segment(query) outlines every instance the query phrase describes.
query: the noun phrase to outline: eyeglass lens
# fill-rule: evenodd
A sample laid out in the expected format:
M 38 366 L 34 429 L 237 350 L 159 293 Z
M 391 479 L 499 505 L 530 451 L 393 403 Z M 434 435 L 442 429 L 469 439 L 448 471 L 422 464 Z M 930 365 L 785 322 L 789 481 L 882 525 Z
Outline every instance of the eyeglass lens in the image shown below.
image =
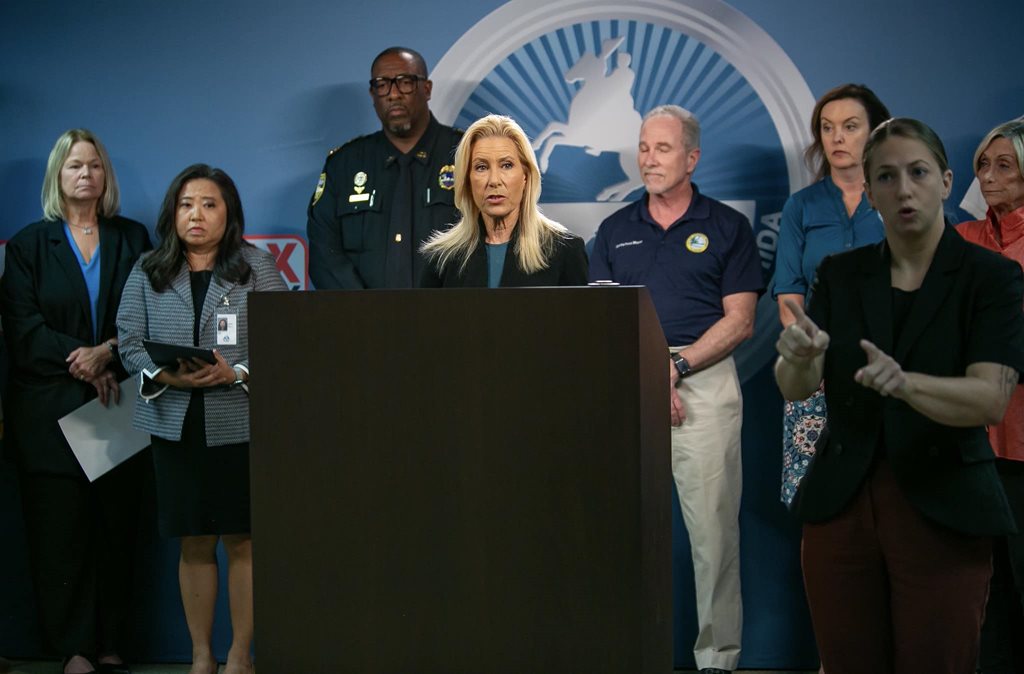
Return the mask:
M 379 77 L 371 81 L 371 86 L 375 94 L 379 96 L 383 96 L 387 95 L 391 92 L 392 86 L 397 86 L 399 92 L 405 94 L 412 93 L 420 77 L 415 75 L 401 75 L 391 78 Z

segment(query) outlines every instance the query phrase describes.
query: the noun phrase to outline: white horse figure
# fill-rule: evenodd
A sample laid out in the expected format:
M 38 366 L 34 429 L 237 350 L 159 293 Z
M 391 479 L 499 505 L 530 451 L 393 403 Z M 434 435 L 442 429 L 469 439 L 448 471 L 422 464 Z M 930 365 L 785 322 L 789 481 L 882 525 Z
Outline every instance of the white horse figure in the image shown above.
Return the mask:
M 539 163 L 542 173 L 547 171 L 552 151 L 558 146 L 581 147 L 590 156 L 597 156 L 604 152 L 618 152 L 621 167 L 628 179 L 603 189 L 597 196 L 598 201 L 621 201 L 643 184 L 641 174 L 636 161 L 636 150 L 642 118 L 635 109 L 631 91 L 635 75 L 630 67 L 629 53 L 616 53 L 615 69 L 606 75 L 608 59 L 623 42 L 624 36 L 604 41 L 600 55 L 584 54 L 567 72 L 564 79 L 571 84 L 580 80 L 584 84 L 571 101 L 568 122 L 553 121 L 534 139 L 533 146 L 539 154 Z

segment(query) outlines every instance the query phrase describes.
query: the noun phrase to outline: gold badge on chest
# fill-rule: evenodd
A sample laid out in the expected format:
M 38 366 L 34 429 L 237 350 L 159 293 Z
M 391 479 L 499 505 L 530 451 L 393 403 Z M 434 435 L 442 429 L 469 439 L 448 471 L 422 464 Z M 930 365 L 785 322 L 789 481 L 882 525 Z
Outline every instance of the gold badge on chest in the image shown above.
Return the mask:
M 353 191 L 354 193 L 349 196 L 349 202 L 351 203 L 369 201 L 371 195 L 365 192 L 365 188 L 368 178 L 367 174 L 363 171 L 359 171 L 354 175 L 353 182 Z

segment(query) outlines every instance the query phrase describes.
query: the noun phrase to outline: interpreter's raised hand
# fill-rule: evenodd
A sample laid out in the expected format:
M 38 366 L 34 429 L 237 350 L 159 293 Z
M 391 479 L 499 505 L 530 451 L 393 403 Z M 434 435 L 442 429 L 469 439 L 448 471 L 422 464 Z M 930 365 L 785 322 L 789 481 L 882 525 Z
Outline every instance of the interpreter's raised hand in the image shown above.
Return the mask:
M 69 365 L 69 372 L 74 378 L 82 380 L 91 380 L 104 371 L 113 358 L 110 348 L 105 342 L 93 347 L 84 346 L 74 349 L 65 360 Z
M 826 351 L 830 342 L 829 334 L 818 327 L 804 312 L 801 305 L 787 298 L 783 303 L 793 314 L 795 321 L 782 330 L 776 345 L 777 351 L 783 359 L 793 364 L 802 366 L 809 364 L 812 360 Z
M 863 338 L 859 344 L 866 354 L 868 359 L 867 365 L 857 370 L 854 375 L 855 381 L 868 388 L 874 389 L 883 396 L 900 397 L 905 391 L 907 380 L 906 374 L 898 362 L 871 342 Z

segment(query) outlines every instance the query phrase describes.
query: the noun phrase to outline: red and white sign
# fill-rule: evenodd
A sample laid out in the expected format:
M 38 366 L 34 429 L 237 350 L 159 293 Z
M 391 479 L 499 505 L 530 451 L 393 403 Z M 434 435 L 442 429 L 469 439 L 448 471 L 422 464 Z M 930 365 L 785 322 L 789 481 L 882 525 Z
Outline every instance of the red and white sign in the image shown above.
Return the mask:
M 306 290 L 309 286 L 308 263 L 308 248 L 305 239 L 297 235 L 245 235 L 245 239 L 254 245 L 268 252 L 274 257 L 277 268 L 286 284 L 290 290 Z

